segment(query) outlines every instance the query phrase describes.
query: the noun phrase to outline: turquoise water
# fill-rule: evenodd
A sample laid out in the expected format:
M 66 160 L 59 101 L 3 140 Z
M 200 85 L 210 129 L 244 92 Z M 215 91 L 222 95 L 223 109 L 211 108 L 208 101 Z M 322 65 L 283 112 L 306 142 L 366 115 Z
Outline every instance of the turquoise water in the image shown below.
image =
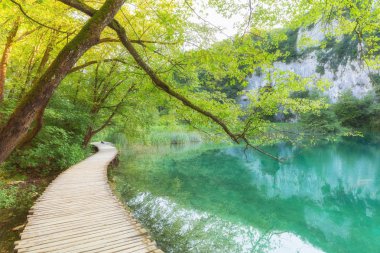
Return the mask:
M 143 224 L 149 228 L 161 247 L 168 252 L 329 252 L 333 253 L 344 252 L 380 252 L 380 148 L 375 144 L 352 140 L 334 144 L 327 144 L 309 148 L 301 148 L 285 145 L 279 145 L 267 149 L 278 156 L 289 158 L 286 163 L 279 163 L 269 158 L 253 152 L 244 153 L 243 148 L 227 146 L 209 146 L 167 147 L 130 150 L 124 154 L 121 169 L 115 174 L 116 186 Z

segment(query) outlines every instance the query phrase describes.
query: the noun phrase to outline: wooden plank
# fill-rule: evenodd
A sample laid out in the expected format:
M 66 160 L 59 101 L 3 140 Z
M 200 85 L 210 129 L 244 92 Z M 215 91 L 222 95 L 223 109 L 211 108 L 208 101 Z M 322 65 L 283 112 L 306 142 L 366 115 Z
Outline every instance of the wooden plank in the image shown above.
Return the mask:
M 79 225 L 75 228 L 74 232 L 72 227 L 71 227 L 60 229 L 60 232 L 54 231 L 56 233 L 51 234 L 51 230 L 49 231 L 36 232 L 32 231 L 31 233 L 23 233 L 22 238 L 22 240 L 34 240 L 35 237 L 42 237 L 42 238 L 38 240 L 43 240 L 47 237 L 51 237 L 54 238 L 56 237 L 63 236 L 68 233 L 75 235 L 83 233 L 87 233 L 96 230 L 109 229 L 109 228 L 120 224 L 121 220 L 117 220 L 106 223 L 100 223 L 95 225 L 91 224 Z M 127 225 L 123 226 L 123 228 L 127 229 L 131 227 L 135 227 L 138 223 L 132 223 Z
M 95 230 L 83 231 L 77 232 L 74 234 L 69 231 L 62 233 L 58 233 L 47 236 L 45 236 L 42 238 L 35 238 L 23 239 L 21 245 L 19 242 L 18 247 L 18 248 L 35 245 L 37 243 L 40 245 L 51 242 L 59 241 L 60 240 L 62 241 L 74 238 L 79 238 L 82 236 L 87 235 L 96 236 L 101 235 L 110 231 L 110 228 L 106 227 L 102 227 L 100 228 Z M 124 227 L 114 228 L 114 231 L 127 232 L 134 232 L 135 230 L 136 229 L 132 226 L 128 227 Z
M 148 234 L 113 194 L 108 184 L 107 173 L 107 167 L 117 154 L 117 150 L 109 145 L 97 143 L 99 152 L 94 155 L 71 167 L 64 172 L 51 183 L 29 212 L 27 225 L 21 235 L 21 240 L 15 243 L 15 250 L 20 253 L 29 252 L 33 253 L 60 252 L 68 252 L 72 253 L 87 252 L 99 253 L 104 252 L 119 252 L 138 253 L 151 252 L 162 253 L 150 239 Z
M 121 228 L 117 230 L 103 231 L 103 233 L 94 235 L 91 234 L 87 235 L 83 235 L 79 237 L 69 238 L 69 239 L 47 242 L 42 244 L 38 241 L 31 244 L 27 244 L 24 246 L 21 241 L 16 248 L 21 252 L 28 252 L 28 250 L 33 250 L 35 251 L 40 250 L 44 250 L 44 252 L 50 252 L 54 249 L 70 248 L 72 250 L 78 246 L 90 244 L 90 245 L 109 242 L 112 242 L 116 240 L 122 240 L 127 244 L 128 238 L 135 237 L 141 235 L 141 233 L 135 231 L 131 231 L 123 232 Z
M 124 220 L 109 220 L 105 222 L 99 222 L 98 224 L 84 223 L 78 224 L 77 226 L 57 227 L 51 227 L 53 228 L 47 230 L 43 230 L 31 229 L 22 234 L 22 239 L 24 239 L 36 237 L 42 237 L 46 235 L 51 235 L 53 232 L 53 234 L 69 232 L 75 233 L 76 231 L 95 229 L 99 229 L 103 227 L 113 228 L 114 227 L 120 227 L 120 224 L 124 224 Z M 135 223 L 135 224 L 131 223 L 129 224 L 121 227 L 128 229 L 131 227 L 138 228 L 139 224 Z

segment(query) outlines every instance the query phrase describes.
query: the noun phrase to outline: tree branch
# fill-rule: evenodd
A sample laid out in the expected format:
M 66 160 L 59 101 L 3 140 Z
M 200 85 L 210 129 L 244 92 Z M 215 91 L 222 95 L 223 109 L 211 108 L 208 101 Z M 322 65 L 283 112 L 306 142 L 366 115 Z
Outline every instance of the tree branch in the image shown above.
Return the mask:
M 200 19 L 204 22 L 208 24 L 216 29 L 227 38 L 228 38 L 232 37 L 230 36 L 224 32 L 221 28 L 215 25 L 198 14 L 196 11 L 187 0 L 185 0 L 185 3 L 192 12 Z
M 68 35 L 69 35 L 69 32 L 60 30 L 42 23 L 28 15 L 23 8 L 21 4 L 20 4 L 14 0 L 9 0 L 13 3 L 18 6 L 19 9 L 25 17 L 41 26 L 55 31 L 57 32 L 64 33 Z
M 143 44 L 153 44 L 170 45 L 175 45 L 180 43 L 179 41 L 177 42 L 167 42 L 163 41 L 147 40 L 137 39 L 133 39 L 129 41 L 132 43 L 138 44 L 144 46 L 146 46 Z M 99 45 L 100 43 L 115 42 L 122 42 L 118 39 L 114 38 L 103 38 L 99 40 Z
M 42 27 L 38 27 L 34 29 L 26 32 L 22 34 L 16 39 L 13 41 L 17 42 L 21 40 L 27 36 L 33 33 L 41 28 Z
M 246 136 L 239 136 L 233 133 L 227 125 L 218 117 L 212 113 L 200 107 L 192 102 L 187 98 L 173 89 L 166 83 L 157 76 L 155 72 L 142 58 L 126 35 L 126 31 L 115 18 L 108 26 L 116 32 L 120 40 L 124 46 L 137 63 L 146 73 L 150 78 L 154 85 L 169 95 L 180 101 L 184 106 L 188 107 L 210 119 L 221 127 L 226 134 L 230 137 L 233 142 L 240 144 L 240 139 L 248 146 L 259 152 L 268 156 L 277 161 L 282 161 L 279 158 L 272 155 L 258 147 L 253 145 L 249 141 Z M 95 14 L 96 10 L 85 4 L 76 0 L 59 0 L 59 1 L 72 7 L 92 17 Z
M 116 106 L 110 115 L 107 119 L 100 127 L 95 130 L 92 131 L 92 135 L 93 135 L 101 131 L 107 126 L 109 125 L 114 117 L 118 112 L 118 111 L 120 108 L 124 103 L 127 96 L 130 91 L 130 88 L 126 93 L 123 98 Z
M 111 59 L 107 59 L 96 61 L 97 60 L 87 62 L 83 64 L 72 68 L 69 72 L 70 73 L 72 73 L 84 68 L 88 67 L 88 66 L 104 62 L 117 62 L 125 64 L 128 64 L 125 61 L 119 58 L 113 58 Z

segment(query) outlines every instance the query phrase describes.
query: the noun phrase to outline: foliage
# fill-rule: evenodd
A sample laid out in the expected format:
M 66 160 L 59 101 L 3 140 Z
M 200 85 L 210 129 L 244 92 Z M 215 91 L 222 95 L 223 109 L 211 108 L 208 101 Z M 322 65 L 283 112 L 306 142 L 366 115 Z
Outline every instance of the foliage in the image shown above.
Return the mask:
M 308 101 L 308 98 L 292 98 L 290 94 L 303 90 L 314 83 L 314 79 L 305 80 L 290 73 L 278 73 L 274 75 L 261 71 L 271 84 L 276 83 L 274 87 L 267 87 L 251 96 L 252 102 L 251 107 L 243 111 L 235 100 L 246 84 L 246 77 L 259 69 L 269 69 L 274 61 L 281 57 L 290 62 L 297 54 L 298 18 L 292 26 L 289 20 L 284 22 L 283 16 L 270 12 L 282 7 L 284 13 L 295 11 L 288 8 L 287 4 L 270 3 L 273 8 L 266 13 L 261 11 L 267 1 L 258 2 L 255 15 L 249 14 L 248 26 L 244 26 L 244 33 L 216 42 L 213 38 L 218 29 L 206 22 L 201 24 L 192 21 L 193 15 L 192 2 L 179 2 L 163 1 L 134 1 L 123 6 L 122 12 L 115 17 L 125 29 L 129 38 L 133 42 L 140 57 L 147 63 L 154 73 L 176 93 L 186 98 L 189 102 L 180 102 L 164 93 L 157 92 L 145 70 L 136 66 L 136 60 L 124 49 L 118 45 L 115 33 L 107 28 L 102 35 L 101 42 L 89 50 L 79 61 L 74 71 L 67 76 L 59 89 L 60 101 L 74 104 L 75 108 L 67 107 L 68 117 L 65 123 L 58 119 L 67 117 L 57 114 L 52 116 L 59 120 L 54 124 L 54 133 L 73 144 L 72 133 L 78 138 L 83 138 L 83 144 L 107 128 L 124 133 L 130 139 L 141 139 L 149 133 L 154 125 L 166 127 L 184 125 L 191 131 L 195 129 L 205 132 L 216 138 L 225 138 L 226 127 L 221 128 L 220 123 L 225 124 L 235 138 L 241 140 L 242 134 L 251 139 L 260 138 L 272 123 L 270 119 L 279 112 L 290 115 L 322 109 L 324 101 Z M 26 1 L 22 7 L 32 16 L 38 16 L 36 10 L 46 9 L 47 15 L 40 21 L 50 25 L 44 25 L 22 20 L 22 31 L 37 30 L 24 40 L 15 43 L 6 85 L 6 101 L 16 101 L 26 93 L 33 84 L 34 80 L 43 73 L 39 67 L 47 55 L 48 63 L 54 58 L 67 41 L 76 33 L 74 28 L 82 26 L 86 20 L 83 14 L 63 7 L 58 3 L 51 4 L 45 1 L 39 2 L 35 9 L 31 1 Z M 228 17 L 232 10 L 245 9 L 247 5 L 233 1 L 207 2 Z M 14 15 L 15 6 L 7 5 L 8 10 L 3 18 L 5 23 L 10 26 L 5 17 Z M 55 20 L 52 24 L 47 21 L 52 18 L 54 8 L 59 9 L 58 13 L 63 21 Z M 207 113 L 200 115 L 188 108 L 190 102 Z M 39 41 L 41 34 L 48 34 L 49 39 L 32 48 L 33 42 Z M 267 24 L 283 23 L 285 28 L 274 31 Z M 182 133 L 166 138 L 178 142 L 182 142 Z M 102 3 L 87 1 L 83 1 L 93 8 L 99 8 Z M 54 45 L 51 52 L 46 54 L 50 44 Z M 7 33 L 5 31 L 0 40 L 5 41 Z M 24 68 L 20 66 L 31 66 L 27 72 Z M 212 120 L 220 125 L 213 125 Z M 75 141 L 74 147 L 80 143 Z M 28 47 L 28 52 L 22 51 Z M 17 56 L 17 62 L 12 60 Z M 20 76 L 26 80 L 20 80 Z M 52 134 L 52 128 L 48 132 Z
M 89 151 L 82 148 L 80 135 L 83 134 L 87 121 L 86 114 L 78 114 L 73 105 L 65 99 L 57 96 L 50 105 L 45 114 L 45 124 L 43 128 L 37 136 L 32 142 L 24 147 L 17 150 L 10 158 L 7 162 L 6 167 L 9 170 L 18 170 L 24 173 L 37 173 L 37 175 L 49 175 L 56 174 L 86 157 Z
M 186 143 L 203 140 L 227 140 L 225 131 L 205 114 L 201 115 L 188 107 L 189 103 L 168 95 L 168 89 L 157 89 L 148 74 L 154 73 L 172 90 L 223 123 L 237 136 L 243 136 L 260 144 L 273 142 L 286 138 L 281 132 L 274 131 L 273 116 L 280 112 L 289 115 L 304 115 L 304 122 L 314 130 L 320 130 L 324 133 L 338 133 L 340 125 L 336 121 L 348 127 L 363 127 L 378 128 L 379 105 L 365 101 L 344 101 L 334 107 L 335 117 L 326 106 L 325 100 L 303 96 L 310 85 L 316 85 L 318 90 L 326 90 L 326 83 L 322 80 L 301 77 L 289 72 L 274 71 L 270 73 L 265 70 L 272 69 L 272 63 L 279 58 L 289 62 L 297 58 L 297 28 L 319 22 L 328 23 L 336 19 L 337 25 L 331 30 L 332 38 L 343 37 L 338 41 L 325 42 L 326 49 L 320 59 L 323 66 L 328 63 L 336 67 L 338 62 L 360 54 L 354 50 L 358 42 L 365 42 L 372 67 L 377 65 L 375 54 L 378 50 L 379 3 L 356 2 L 350 3 L 335 0 L 326 2 L 303 0 L 297 1 L 258 1 L 252 9 L 251 3 L 231 0 L 209 1 L 203 5 L 213 7 L 224 16 L 231 16 L 236 13 L 246 13 L 238 34 L 221 40 L 216 39 L 220 29 L 201 18 L 194 23 L 194 10 L 196 3 L 191 1 L 151 0 L 134 0 L 123 5 L 122 10 L 116 17 L 135 47 L 138 55 L 152 70 L 148 71 L 136 65 L 135 58 L 118 42 L 117 35 L 109 28 L 105 29 L 98 44 L 85 53 L 59 87 L 45 110 L 42 129 L 32 142 L 16 150 L 3 166 L 10 173 L 37 176 L 55 175 L 88 155 L 89 151 L 81 147 L 88 132 L 95 139 L 107 139 L 122 143 L 130 142 L 155 144 Z M 24 13 L 11 1 L 0 1 L 1 14 L 0 19 L 0 52 L 5 52 L 3 47 L 15 22 L 20 19 L 20 27 L 14 39 L 8 62 L 4 65 L 8 68 L 5 85 L 5 99 L 0 104 L 0 126 L 4 124 L 20 103 L 21 98 L 25 97 L 65 45 L 75 36 L 88 19 L 84 14 L 67 7 L 59 1 L 44 1 L 27 0 L 19 2 L 23 8 Z M 269 85 L 249 95 L 251 103 L 245 110 L 241 108 L 236 99 L 247 84 L 246 77 L 259 70 Z M 0 205 L 7 207 L 17 205 L 22 200 L 16 187 L 0 185 Z M 98 10 L 104 1 L 86 1 L 80 2 Z M 280 25 L 284 27 L 273 32 L 273 27 Z M 354 113 L 349 115 L 347 108 L 353 109 Z M 363 109 L 364 115 L 357 114 Z
M 371 67 L 378 67 L 379 2 L 363 1 L 274 1 L 268 0 L 243 2 L 234 0 L 206 1 L 203 7 L 213 7 L 224 16 L 231 16 L 236 13 L 244 13 L 245 17 L 237 34 L 220 40 L 216 39 L 220 29 L 201 18 L 195 23 L 194 16 L 202 16 L 203 12 L 195 14 L 196 1 L 146 0 L 132 0 L 124 5 L 116 17 L 135 47 L 138 55 L 152 70 L 139 67 L 129 52 L 118 42 L 117 35 L 109 28 L 105 29 L 98 44 L 85 53 L 59 87 L 45 110 L 43 128 L 32 142 L 16 150 L 3 166 L 9 174 L 28 174 L 31 178 L 56 174 L 85 157 L 90 151 L 81 147 L 88 133 L 96 140 L 110 140 L 120 145 L 127 143 L 172 144 L 195 142 L 207 138 L 211 140 L 227 140 L 225 131 L 205 114 L 201 115 L 188 107 L 189 102 L 182 102 L 167 93 L 169 89 L 186 98 L 199 108 L 216 117 L 237 136 L 244 137 L 258 144 L 266 144 L 285 139 L 295 139 L 284 133 L 287 128 L 277 129 L 272 117 L 281 112 L 287 116 L 300 115 L 307 134 L 316 132 L 325 135 L 340 135 L 347 128 L 364 128 L 379 129 L 379 105 L 373 102 L 344 98 L 336 105 L 327 108 L 325 99 L 306 96 L 309 87 L 315 84 L 320 92 L 326 90 L 326 83 L 322 80 L 300 77 L 291 72 L 267 71 L 278 58 L 288 63 L 300 56 L 297 52 L 298 28 L 318 23 L 327 24 L 335 21 L 337 26 L 325 28 L 333 39 L 323 42 L 324 51 L 318 56 L 321 63 L 317 73 L 323 74 L 326 63 L 337 69 L 340 63 L 365 54 Z M 45 1 L 25 0 L 20 2 L 28 18 L 11 1 L 0 1 L 1 14 L 0 19 L 0 51 L 2 53 L 13 24 L 20 19 L 20 27 L 14 41 L 10 55 L 5 85 L 5 101 L 0 103 L 0 125 L 4 124 L 15 109 L 63 48 L 78 32 L 89 19 L 84 14 L 67 7 L 59 1 Z M 10 185 L 0 185 L 0 207 L 13 207 L 24 203 L 31 204 L 35 191 L 31 188 L 22 193 L 21 188 Z M 246 77 L 257 71 L 266 81 L 267 85 L 249 95 L 251 104 L 243 110 L 235 100 L 247 84 Z M 156 229 L 155 234 L 173 244 L 182 224 L 168 224 L 169 231 Z M 157 89 L 149 76 L 152 72 L 170 87 Z M 80 2 L 97 10 L 105 2 L 85 0 Z M 184 252 L 189 246 L 185 238 L 177 242 L 179 251 Z M 172 185 L 174 190 L 182 185 L 177 179 Z M 366 49 L 361 51 L 356 46 L 366 44 Z M 194 233 L 195 237 L 201 238 L 206 233 Z M 285 28 L 273 30 L 279 25 Z
M 334 112 L 344 127 L 345 126 L 350 127 L 358 129 L 369 129 L 371 124 L 372 118 L 377 116 L 378 110 L 374 104 L 374 100 L 372 96 L 367 96 L 361 99 L 354 97 L 351 92 L 346 92 L 341 95 L 338 103 L 336 103 L 333 107 Z
M 300 121 L 303 125 L 304 131 L 319 138 L 339 136 L 346 135 L 361 135 L 358 131 L 365 132 L 378 132 L 380 129 L 380 123 L 379 119 L 380 113 L 380 104 L 375 100 L 374 96 L 370 95 L 362 98 L 357 98 L 353 96 L 352 92 L 348 91 L 341 95 L 336 103 L 323 110 L 316 112 L 310 112 L 302 114 Z
M 16 151 L 15 155 L 18 156 L 10 160 L 10 162 L 16 164 L 17 168 L 24 170 L 37 170 L 39 173 L 46 174 L 56 173 L 85 158 L 87 153 L 82 148 L 80 144 L 72 141 L 65 130 L 54 126 L 45 127 L 40 133 L 31 146 L 25 149 Z
M 283 55 L 278 59 L 284 61 L 287 63 L 294 61 L 300 56 L 297 51 L 297 42 L 299 29 L 289 29 L 285 31 L 286 37 L 286 39 L 282 41 L 279 42 L 278 47 L 281 51 Z
M 280 132 L 273 131 L 273 116 L 280 113 L 284 114 L 284 118 L 309 112 L 315 113 L 327 107 L 326 99 L 322 97 L 314 98 L 304 94 L 308 94 L 307 87 L 314 85 L 319 92 L 325 90 L 329 84 L 320 79 L 316 84 L 312 78 L 303 78 L 291 72 L 277 70 L 271 73 L 267 73 L 266 78 L 268 85 L 257 90 L 248 95 L 252 103 L 247 108 L 247 113 L 252 123 L 252 125 L 257 126 L 251 130 L 250 135 L 255 136 L 261 136 L 254 139 L 260 143 L 260 144 L 271 143 L 275 140 L 285 139 L 289 139 L 288 135 Z
M 377 101 L 380 97 L 380 74 L 373 73 L 369 73 L 369 75 L 373 88 L 375 92 L 376 97 Z
M 7 188 L 2 185 L 0 185 L 0 209 L 13 207 L 16 203 L 17 189 L 17 187 L 13 186 L 7 187 Z
M 354 37 L 350 35 L 343 35 L 343 39 L 338 39 L 334 37 L 330 38 L 326 38 L 321 45 L 321 50 L 317 50 L 317 59 L 319 63 L 316 71 L 319 73 L 324 72 L 324 68 L 326 65 L 335 72 L 337 71 L 340 65 L 346 65 L 349 61 L 357 59 L 359 53 L 358 50 L 358 45 L 359 41 Z
M 10 116 L 16 104 L 16 101 L 12 100 L 8 100 L 10 101 L 5 101 L 4 103 L 0 103 L 0 126 L 4 125 L 6 123 L 6 119 Z
M 325 109 L 315 113 L 306 113 L 301 116 L 301 122 L 307 130 L 314 135 L 319 135 L 320 138 L 327 137 L 333 135 L 338 135 L 342 133 L 343 129 L 340 122 L 334 112 L 330 109 Z
M 321 74 L 319 75 L 324 75 L 325 73 L 325 67 L 322 65 L 318 65 L 316 68 L 316 73 Z
M 7 185 L 1 182 L 0 187 L 0 209 L 17 209 L 30 208 L 34 200 L 37 195 L 37 188 L 34 184 L 27 185 L 29 184 L 19 185 Z
M 224 77 L 220 80 L 216 80 L 214 76 L 210 73 L 204 70 L 200 70 L 198 76 L 199 80 L 201 84 L 201 89 L 204 90 L 211 92 L 219 91 L 225 93 L 227 97 L 227 98 L 238 99 L 238 97 L 239 93 L 243 90 L 245 85 L 234 78 L 232 79 L 228 77 Z M 214 85 L 216 85 L 211 87 L 210 87 L 210 83 Z
M 12 175 L 3 170 L 3 166 L 0 166 L 0 177 L 1 181 L 0 186 L 0 224 L 1 222 L 0 231 L 0 252 L 12 252 L 14 249 L 14 241 L 19 240 L 19 230 L 15 230 L 14 228 L 23 226 L 25 224 L 28 212 L 36 199 L 46 186 L 50 179 L 32 179 L 28 178 L 24 175 L 17 173 L 16 175 L 13 171 Z

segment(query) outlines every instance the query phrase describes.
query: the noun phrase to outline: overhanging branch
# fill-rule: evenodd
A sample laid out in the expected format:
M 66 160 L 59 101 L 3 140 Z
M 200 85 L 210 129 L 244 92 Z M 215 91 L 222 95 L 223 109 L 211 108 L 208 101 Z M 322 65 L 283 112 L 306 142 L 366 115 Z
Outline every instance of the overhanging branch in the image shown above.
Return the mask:
M 125 30 L 118 21 L 114 19 L 108 26 L 116 32 L 120 40 L 123 45 L 134 59 L 139 66 L 143 69 L 150 78 L 154 85 L 169 95 L 182 102 L 182 104 L 205 116 L 210 119 L 221 127 L 226 134 L 230 137 L 233 142 L 240 144 L 242 140 L 246 145 L 259 152 L 270 157 L 271 158 L 278 161 L 282 161 L 281 159 L 272 155 L 258 147 L 251 144 L 247 137 L 238 134 L 234 134 L 229 128 L 224 121 L 212 113 L 200 107 L 192 102 L 184 96 L 173 89 L 166 83 L 158 77 L 153 69 L 145 62 L 137 51 L 134 47 L 132 43 L 127 36 Z M 85 4 L 76 0 L 59 0 L 59 1 L 76 9 L 92 17 L 95 14 L 96 10 Z
M 70 73 L 72 73 L 87 67 L 98 63 L 105 62 L 119 62 L 125 64 L 127 63 L 123 60 L 118 58 L 114 58 L 112 59 L 106 59 L 98 61 L 94 60 L 95 61 L 90 61 L 72 68 L 69 72 Z
M 146 46 L 143 44 L 152 44 L 169 45 L 175 45 L 180 43 L 178 42 L 167 42 L 161 41 L 149 40 L 135 39 L 131 39 L 130 42 L 135 44 L 139 44 L 143 46 Z M 118 39 L 114 38 L 103 38 L 99 40 L 99 43 L 116 42 L 122 42 Z
M 57 32 L 64 33 L 68 35 L 70 34 L 69 32 L 60 30 L 51 26 L 44 24 L 40 22 L 26 13 L 21 4 L 17 2 L 14 0 L 9 0 L 16 5 L 24 16 L 35 23 L 36 23 L 41 26 L 55 31 Z

